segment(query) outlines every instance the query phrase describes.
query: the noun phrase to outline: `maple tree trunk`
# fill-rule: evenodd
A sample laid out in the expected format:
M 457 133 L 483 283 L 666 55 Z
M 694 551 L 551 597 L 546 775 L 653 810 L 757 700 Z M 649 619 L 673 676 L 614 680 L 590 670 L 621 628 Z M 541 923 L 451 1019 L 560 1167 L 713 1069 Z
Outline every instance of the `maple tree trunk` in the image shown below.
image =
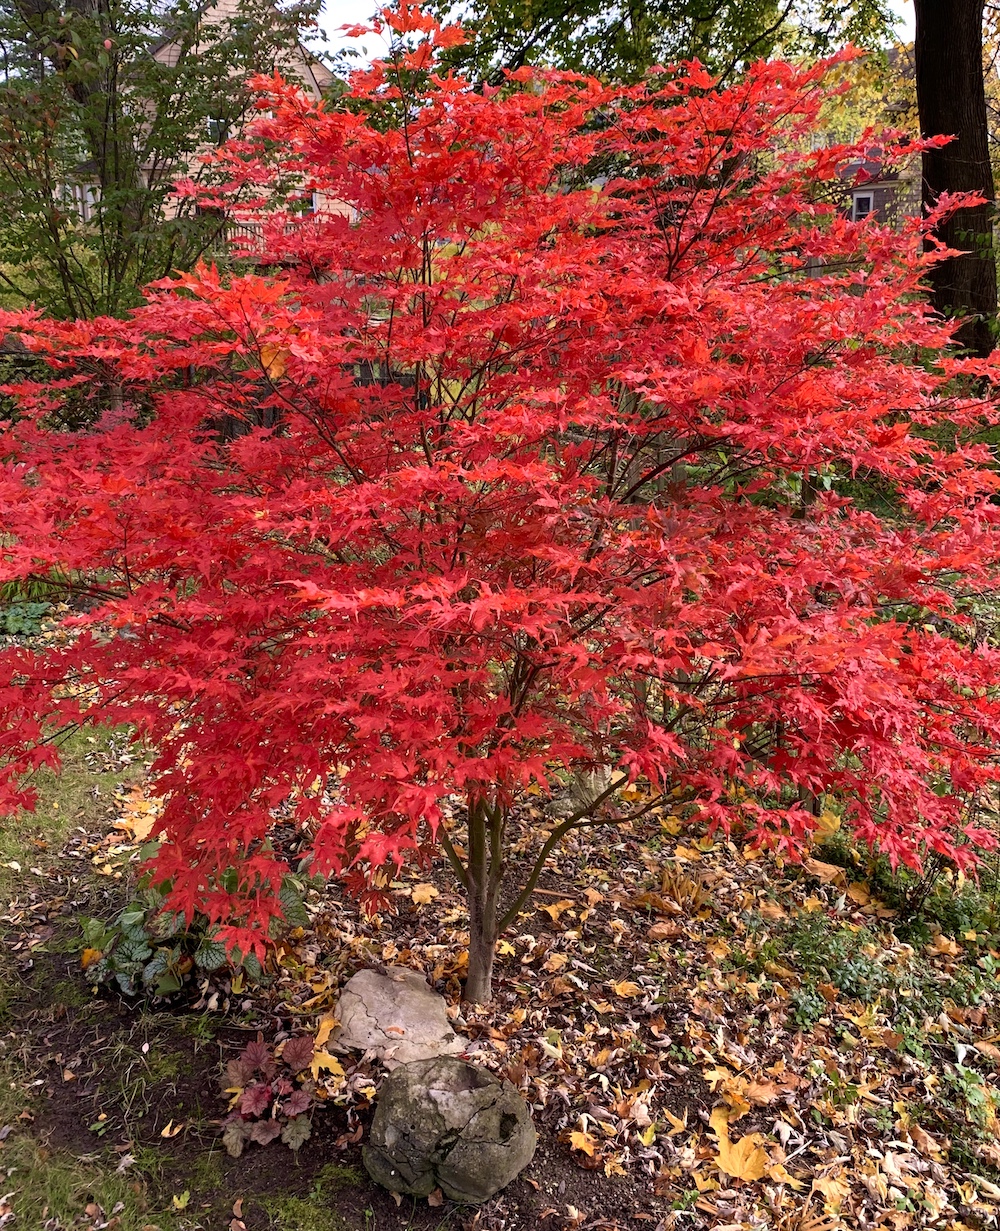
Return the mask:
M 469 856 L 466 871 L 470 924 L 469 965 L 463 1000 L 473 1004 L 487 1004 L 492 998 L 492 976 L 496 944 L 499 930 L 499 899 L 503 870 L 502 847 L 503 818 L 499 808 L 489 806 L 482 798 L 470 800 L 468 816 Z
M 969 317 L 955 335 L 964 347 L 983 357 L 994 349 L 993 324 L 997 310 L 997 278 L 993 243 L 994 187 L 989 151 L 982 51 L 983 0 L 915 0 L 915 58 L 918 111 L 922 136 L 952 135 L 955 139 L 942 148 L 924 151 L 922 158 L 924 208 L 933 207 L 942 193 L 972 191 L 988 199 L 986 204 L 958 211 L 937 229 L 936 237 L 964 253 L 935 266 L 929 277 L 932 302 L 941 315 Z

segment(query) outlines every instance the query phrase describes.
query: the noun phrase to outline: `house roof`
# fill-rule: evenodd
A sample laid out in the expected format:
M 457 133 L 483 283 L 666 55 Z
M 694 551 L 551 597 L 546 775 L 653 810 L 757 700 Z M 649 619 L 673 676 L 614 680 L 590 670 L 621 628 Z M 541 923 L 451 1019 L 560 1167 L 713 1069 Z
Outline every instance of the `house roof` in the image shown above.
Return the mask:
M 286 66 L 299 77 L 304 86 L 318 97 L 334 79 L 334 73 L 300 42 L 298 46 L 299 62 Z M 222 21 L 236 16 L 241 8 L 240 0 L 203 0 L 196 11 L 199 19 L 213 18 Z M 171 50 L 177 47 L 179 34 L 166 27 L 158 39 L 152 43 L 149 50 L 154 59 L 169 64 L 171 60 Z M 258 0 L 262 8 L 276 10 L 272 0 Z

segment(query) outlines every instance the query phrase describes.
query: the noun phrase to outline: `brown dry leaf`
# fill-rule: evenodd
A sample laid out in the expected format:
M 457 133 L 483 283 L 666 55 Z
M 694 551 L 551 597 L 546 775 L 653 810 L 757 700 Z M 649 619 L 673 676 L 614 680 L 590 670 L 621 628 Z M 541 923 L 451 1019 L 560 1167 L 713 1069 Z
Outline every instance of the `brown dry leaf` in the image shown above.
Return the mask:
M 719 1147 L 715 1162 L 718 1168 L 733 1178 L 748 1181 L 756 1181 L 764 1176 L 771 1163 L 762 1145 L 762 1137 L 756 1133 L 747 1135 L 734 1142 L 730 1141 L 728 1133 L 728 1116 L 724 1107 L 716 1107 L 710 1118 L 710 1126 L 718 1137 Z
M 910 1139 L 919 1152 L 925 1156 L 934 1159 L 940 1159 L 942 1155 L 942 1149 L 938 1142 L 918 1124 L 912 1124 L 908 1130 Z
M 548 914 L 554 923 L 558 923 L 561 915 L 567 910 L 577 905 L 574 900 L 566 899 L 562 899 L 559 901 L 550 905 L 540 906 L 538 909 Z
M 441 1188 L 436 1188 L 427 1198 L 427 1204 L 432 1207 L 440 1207 L 443 1203 L 443 1194 Z
M 1000 1049 L 993 1042 L 985 1041 L 981 1041 L 974 1044 L 975 1049 L 981 1054 L 993 1061 L 995 1065 L 1000 1066 Z
M 820 861 L 810 857 L 803 860 L 803 866 L 808 873 L 818 879 L 823 883 L 843 886 L 847 883 L 844 871 L 841 867 Z
M 852 882 L 847 889 L 847 896 L 854 902 L 859 905 L 864 906 L 869 904 L 871 900 L 871 893 L 869 888 L 864 882 Z
M 954 941 L 940 932 L 934 938 L 931 944 L 925 946 L 925 952 L 931 955 L 938 956 L 957 957 L 962 951 L 961 947 Z
M 262 346 L 260 354 L 261 364 L 268 377 L 273 380 L 279 379 L 285 373 L 290 352 L 287 348 L 271 343 Z
M 646 934 L 649 940 L 655 943 L 678 938 L 683 932 L 681 926 L 672 922 L 661 921 L 650 926 Z
M 583 894 L 589 907 L 592 908 L 604 900 L 604 895 L 592 887 L 588 887 Z
M 751 1103 L 760 1106 L 766 1106 L 780 1097 L 783 1092 L 781 1087 L 776 1083 L 772 1081 L 755 1080 L 748 1083 L 744 1093 Z

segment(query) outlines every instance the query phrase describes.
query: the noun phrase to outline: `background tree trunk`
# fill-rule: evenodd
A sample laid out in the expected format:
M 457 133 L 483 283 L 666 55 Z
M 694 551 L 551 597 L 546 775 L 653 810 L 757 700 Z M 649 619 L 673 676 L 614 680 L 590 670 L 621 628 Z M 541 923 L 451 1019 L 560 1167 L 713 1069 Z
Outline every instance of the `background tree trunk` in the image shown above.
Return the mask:
M 949 247 L 965 250 L 963 255 L 939 264 L 930 275 L 933 305 L 942 315 L 968 317 L 956 334 L 958 342 L 977 355 L 986 356 L 994 347 L 993 325 L 997 310 L 997 277 L 992 233 L 994 189 L 988 143 L 982 48 L 983 0 L 914 0 L 916 19 L 915 56 L 917 98 L 921 132 L 925 136 L 952 135 L 956 138 L 943 148 L 923 153 L 923 201 L 926 208 L 935 203 L 942 192 L 974 191 L 988 198 L 989 204 L 959 211 L 936 232 Z

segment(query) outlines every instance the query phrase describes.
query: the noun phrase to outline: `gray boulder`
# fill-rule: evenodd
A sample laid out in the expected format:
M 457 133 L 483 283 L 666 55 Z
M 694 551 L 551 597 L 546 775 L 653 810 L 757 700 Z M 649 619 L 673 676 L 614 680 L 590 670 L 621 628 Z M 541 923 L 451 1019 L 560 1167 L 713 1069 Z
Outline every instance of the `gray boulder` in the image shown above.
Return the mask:
M 392 1191 L 426 1197 L 439 1187 L 448 1198 L 465 1203 L 481 1203 L 512 1181 L 533 1157 L 537 1138 L 526 1104 L 512 1084 L 481 1067 L 447 1056 L 399 1065 L 386 1079 L 379 1096 L 368 1143 L 363 1150 L 364 1163 L 373 1180 Z
M 335 1012 L 340 1024 L 331 1035 L 331 1043 L 340 1049 L 354 1049 L 373 1052 L 389 1069 L 399 1064 L 441 1055 L 458 1054 L 466 1049 L 469 1040 L 457 1034 L 448 1021 L 444 999 L 434 992 L 418 972 L 399 967 L 389 967 L 385 971 L 363 970 L 352 976 L 343 989 Z

